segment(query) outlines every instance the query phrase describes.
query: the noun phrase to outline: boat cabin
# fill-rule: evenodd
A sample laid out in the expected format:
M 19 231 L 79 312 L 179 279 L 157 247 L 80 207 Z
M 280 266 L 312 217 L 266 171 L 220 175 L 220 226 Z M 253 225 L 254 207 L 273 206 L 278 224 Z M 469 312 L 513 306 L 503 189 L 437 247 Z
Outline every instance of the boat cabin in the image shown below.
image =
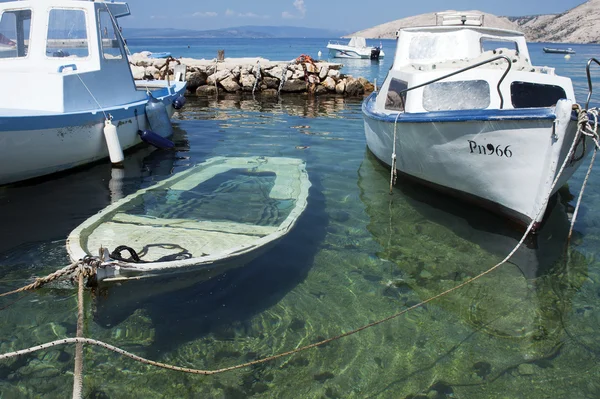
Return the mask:
M 132 94 L 136 89 L 129 65 L 127 55 L 117 19 L 131 13 L 126 3 L 78 0 L 27 0 L 0 2 L 0 83 L 5 94 L 0 99 L 0 108 L 16 115 L 29 111 L 53 113 L 74 112 L 103 108 L 131 102 Z M 143 101 L 146 97 L 144 92 L 139 92 L 132 97 Z
M 532 66 L 524 34 L 515 31 L 483 27 L 483 16 L 455 13 L 443 13 L 437 17 L 437 26 L 406 28 L 397 32 L 397 46 L 393 64 L 376 100 L 376 108 L 386 113 L 448 111 L 474 109 L 504 109 L 554 106 L 560 98 L 575 99 L 570 79 L 555 75 L 554 68 Z M 510 65 L 510 71 L 503 77 Z

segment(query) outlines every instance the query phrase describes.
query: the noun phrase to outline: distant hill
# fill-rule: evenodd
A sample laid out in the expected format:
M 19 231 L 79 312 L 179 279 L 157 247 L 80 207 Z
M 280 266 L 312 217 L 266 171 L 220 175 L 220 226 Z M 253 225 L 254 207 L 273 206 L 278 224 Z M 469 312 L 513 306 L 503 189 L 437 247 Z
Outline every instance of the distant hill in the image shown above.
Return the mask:
M 590 0 L 561 14 L 549 15 L 542 15 L 519 17 L 509 17 L 512 21 L 519 25 L 520 29 L 525 32 L 527 39 L 531 41 L 544 42 L 579 43 L 600 43 L 600 26 L 597 24 L 600 17 L 600 0 Z
M 436 26 L 436 13 L 427 13 L 401 19 L 382 24 L 374 27 L 357 32 L 347 36 L 361 36 L 366 38 L 379 39 L 395 39 L 397 30 L 402 28 L 422 26 Z M 519 30 L 519 26 L 515 23 L 504 17 L 500 17 L 480 11 L 461 11 L 467 13 L 484 14 L 484 26 L 496 28 L 515 30 Z
M 526 39 L 532 42 L 583 43 L 600 43 L 600 0 L 588 0 L 582 4 L 561 14 L 500 17 L 478 11 L 464 11 L 468 13 L 485 13 L 484 26 L 521 31 L 525 33 Z M 396 20 L 354 33 L 347 36 L 362 36 L 366 38 L 395 38 L 396 31 L 401 28 L 419 26 L 435 25 L 435 12 Z
M 149 28 L 123 28 L 123 33 L 126 38 L 321 38 L 340 37 L 347 33 L 343 31 L 323 29 L 288 26 L 240 26 L 238 27 L 227 28 L 212 30 L 203 30 L 173 29 L 167 28 L 163 29 Z

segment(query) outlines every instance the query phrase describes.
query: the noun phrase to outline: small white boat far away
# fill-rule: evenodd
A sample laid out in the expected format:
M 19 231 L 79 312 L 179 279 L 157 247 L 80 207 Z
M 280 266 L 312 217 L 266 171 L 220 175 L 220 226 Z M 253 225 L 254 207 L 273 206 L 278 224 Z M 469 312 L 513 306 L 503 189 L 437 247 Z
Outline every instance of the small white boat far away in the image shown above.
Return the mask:
M 331 58 L 340 58 L 363 59 L 372 59 L 376 60 L 385 56 L 381 44 L 379 47 L 375 46 L 368 46 L 364 37 L 352 37 L 348 44 L 342 44 L 338 42 L 329 42 L 327 46 Z

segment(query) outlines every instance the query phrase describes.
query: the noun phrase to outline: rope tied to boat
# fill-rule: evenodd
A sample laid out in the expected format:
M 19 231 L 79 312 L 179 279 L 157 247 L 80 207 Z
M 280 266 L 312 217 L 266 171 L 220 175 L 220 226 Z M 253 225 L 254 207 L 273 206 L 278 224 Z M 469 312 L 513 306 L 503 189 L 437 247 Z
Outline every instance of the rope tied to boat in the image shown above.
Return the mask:
M 393 146 L 391 164 L 390 188 L 390 196 L 393 192 L 393 187 L 396 183 L 397 179 L 397 156 L 396 152 L 397 134 L 397 122 L 400 115 L 399 112 L 395 119 L 394 126 Z
M 262 78 L 261 70 L 260 61 L 257 61 L 257 63 L 254 67 L 253 69 L 253 73 L 255 77 L 255 81 L 253 86 L 252 93 L 254 95 L 256 88 L 259 82 Z
M 101 265 L 100 259 L 96 257 L 87 256 L 47 276 L 38 278 L 32 283 L 12 291 L 0 294 L 0 297 L 4 297 L 26 291 L 35 290 L 40 288 L 47 284 L 55 281 L 70 275 L 74 276 L 81 274 L 85 277 L 89 278 L 95 276 L 96 274 L 97 267 Z
M 589 167 L 583 182 L 573 214 L 569 231 L 567 238 L 567 247 L 570 243 L 574 227 L 578 214 L 582 200 L 583 195 L 593 167 L 597 153 L 600 148 L 600 140 L 598 132 L 599 116 L 599 111 L 596 107 L 589 110 L 583 109 L 578 103 L 574 107 L 578 113 L 578 132 L 575 139 L 578 143 L 576 147 L 577 148 L 581 139 L 583 139 L 584 147 L 583 152 L 581 157 L 585 156 L 585 137 L 588 137 L 595 142 L 595 147 L 592 156 Z M 592 116 L 593 124 L 590 124 L 590 115 Z M 580 139 L 576 138 L 579 134 Z M 575 149 L 572 156 L 574 157 Z M 572 162 L 576 162 L 574 159 Z
M 282 76 L 280 80 L 280 84 L 279 85 L 277 94 L 280 95 L 280 93 L 287 79 L 287 74 L 289 66 L 289 64 L 286 64 L 284 68 L 282 68 Z

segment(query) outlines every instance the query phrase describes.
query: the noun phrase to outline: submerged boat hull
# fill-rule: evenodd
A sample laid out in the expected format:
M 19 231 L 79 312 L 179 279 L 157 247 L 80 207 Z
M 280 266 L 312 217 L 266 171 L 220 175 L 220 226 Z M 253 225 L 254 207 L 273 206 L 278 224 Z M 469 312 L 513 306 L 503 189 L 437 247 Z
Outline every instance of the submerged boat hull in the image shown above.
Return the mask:
M 495 110 L 476 112 L 446 112 L 400 115 L 396 124 L 397 113 L 389 115 L 374 113 L 371 99 L 363 103 L 363 109 L 367 146 L 379 160 L 391 167 L 394 148 L 394 132 L 396 128 L 396 167 L 399 172 L 459 197 L 463 197 L 510 218 L 523 225 L 542 220 L 545 208 L 545 200 L 565 183 L 578 167 L 586 152 L 592 149 L 591 143 L 577 147 L 575 162 L 569 162 L 558 183 L 550 194 L 551 184 L 563 163 L 577 132 L 577 122 L 571 118 L 571 102 L 562 99 L 555 110 Z
M 0 116 L 0 157 L 1 161 L 0 176 L 0 185 L 30 179 L 66 170 L 93 162 L 108 157 L 108 148 L 103 133 L 105 117 L 102 112 L 96 110 L 69 114 L 49 114 L 29 115 L 24 112 L 13 116 Z M 147 101 L 141 101 L 123 106 L 103 110 L 113 117 L 112 123 L 117 127 L 119 142 L 123 150 L 141 143 L 137 130 L 149 129 L 144 107 Z M 164 103 L 170 118 L 174 112 L 172 101 L 185 90 L 185 85 L 180 85 L 180 89 L 169 93 L 154 93 Z M 164 132 L 155 132 L 164 136 Z
M 72 232 L 67 239 L 67 249 L 73 261 L 96 253 L 101 247 L 112 249 L 125 245 L 140 254 L 142 262 L 125 261 L 112 255 L 98 271 L 97 280 L 107 282 L 114 282 L 195 272 L 193 278 L 206 279 L 247 263 L 273 246 L 290 231 L 306 207 L 310 184 L 304 162 L 298 159 L 259 157 L 237 158 L 215 157 L 148 188 L 140 190 L 118 201 L 90 218 Z M 269 189 L 256 185 L 252 179 L 275 179 Z M 249 188 L 245 191 L 234 181 L 239 177 Z

